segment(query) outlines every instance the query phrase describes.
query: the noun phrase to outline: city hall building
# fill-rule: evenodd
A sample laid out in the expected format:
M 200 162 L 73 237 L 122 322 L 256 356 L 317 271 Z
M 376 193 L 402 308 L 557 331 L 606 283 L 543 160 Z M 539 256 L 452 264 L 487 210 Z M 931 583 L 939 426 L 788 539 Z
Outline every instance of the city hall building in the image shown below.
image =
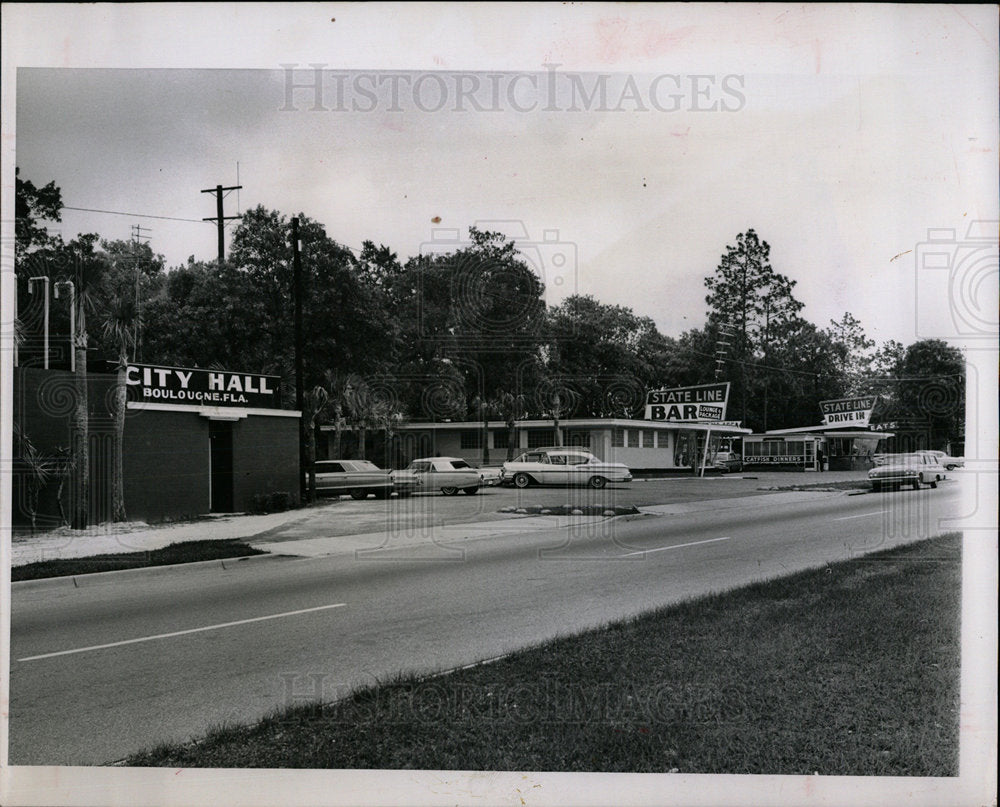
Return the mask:
M 216 513 L 252 511 L 255 497 L 284 493 L 297 503 L 299 458 L 298 411 L 281 409 L 279 377 L 252 373 L 134 364 L 127 368 L 127 406 L 123 439 L 124 500 L 127 519 L 156 522 Z M 72 429 L 77 397 L 75 376 L 71 372 L 24 366 L 15 370 L 14 420 L 42 457 L 66 457 L 73 438 Z M 114 430 L 113 405 L 118 377 L 108 372 L 88 374 L 91 524 L 110 520 Z M 39 524 L 58 526 L 73 490 L 72 480 L 53 474 L 39 494 Z M 15 514 L 20 522 L 26 519 L 27 483 L 23 470 L 15 475 Z

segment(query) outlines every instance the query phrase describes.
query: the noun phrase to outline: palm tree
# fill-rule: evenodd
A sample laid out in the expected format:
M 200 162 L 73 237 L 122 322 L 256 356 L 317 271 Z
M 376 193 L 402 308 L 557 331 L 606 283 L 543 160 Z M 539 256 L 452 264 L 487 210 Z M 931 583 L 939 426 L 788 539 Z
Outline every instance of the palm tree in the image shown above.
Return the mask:
M 97 234 L 85 234 L 65 245 L 59 244 L 54 255 L 55 261 L 72 264 L 68 274 L 74 283 L 75 332 L 74 336 L 76 404 L 72 420 L 72 451 L 74 471 L 74 493 L 71 510 L 71 524 L 74 529 L 85 529 L 89 524 L 90 496 L 90 473 L 88 384 L 87 354 L 88 342 L 86 314 L 96 308 L 106 264 L 102 257 L 95 252 L 94 246 L 98 239 Z
M 305 421 L 307 440 L 306 444 L 308 469 L 308 499 L 311 504 L 316 498 L 316 478 L 315 471 L 316 449 L 316 435 L 315 430 L 317 421 L 330 398 L 329 394 L 325 388 L 317 385 L 304 396 L 304 411 L 302 415 Z
M 473 399 L 472 406 L 482 424 L 481 431 L 482 465 L 485 466 L 489 464 L 490 458 L 488 444 L 488 421 L 490 415 L 499 409 L 498 401 L 486 397 L 482 395 L 478 395 Z
M 19 463 L 22 469 L 21 477 L 25 485 L 24 496 L 22 500 L 30 518 L 32 532 L 35 531 L 39 498 L 42 490 L 53 475 L 58 472 L 59 465 L 57 459 L 43 456 L 31 440 L 22 430 L 16 421 L 13 425 L 13 434 L 15 445 L 15 456 L 19 458 Z
M 130 359 L 134 359 L 137 336 L 142 324 L 134 288 L 130 283 L 118 283 L 117 287 L 109 288 L 105 306 L 104 320 L 102 325 L 103 335 L 113 346 L 117 355 L 118 363 L 113 411 L 114 427 L 112 490 L 112 521 L 121 522 L 126 520 L 124 489 L 123 453 L 125 418 L 127 403 L 127 369 Z
M 329 396 L 328 409 L 334 429 L 334 443 L 330 452 L 333 459 L 341 459 L 341 445 L 343 429 L 347 426 L 347 416 L 349 412 L 349 391 L 351 387 L 351 379 L 328 370 L 324 374 L 326 386 Z
M 503 417 L 507 428 L 507 449 L 506 462 L 513 461 L 516 444 L 516 421 L 524 416 L 525 404 L 525 399 L 523 395 L 504 392 L 499 395 L 497 402 L 499 410 Z

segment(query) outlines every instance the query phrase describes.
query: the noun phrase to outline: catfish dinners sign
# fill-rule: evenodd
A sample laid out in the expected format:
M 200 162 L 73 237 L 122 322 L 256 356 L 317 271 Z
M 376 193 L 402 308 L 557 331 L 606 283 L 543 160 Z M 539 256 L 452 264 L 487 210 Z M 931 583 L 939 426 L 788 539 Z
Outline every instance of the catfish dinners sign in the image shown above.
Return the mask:
M 180 368 L 139 364 L 127 366 L 126 379 L 129 400 L 138 402 L 257 408 L 280 408 L 280 376 L 191 368 Z

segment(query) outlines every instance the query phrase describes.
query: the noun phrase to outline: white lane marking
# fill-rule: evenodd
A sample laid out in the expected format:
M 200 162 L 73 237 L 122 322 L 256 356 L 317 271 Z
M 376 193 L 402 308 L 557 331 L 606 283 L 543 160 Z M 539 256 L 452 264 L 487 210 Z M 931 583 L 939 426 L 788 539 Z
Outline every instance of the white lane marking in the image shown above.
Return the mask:
M 872 512 L 855 515 L 844 517 L 840 517 L 832 520 L 847 520 L 856 518 L 867 517 L 878 515 L 882 515 L 882 511 L 875 511 L 877 512 Z
M 629 556 L 663 551 L 704 544 L 721 541 L 731 540 L 731 537 L 720 537 L 711 539 L 674 545 L 628 553 L 624 556 Z
M 259 617 L 173 632 L 126 640 L 105 644 L 80 648 L 21 658 L 17 661 L 24 662 L 53 657 L 99 650 L 125 645 L 144 642 L 236 626 L 256 622 L 280 618 L 346 606 L 346 603 L 338 603 Z

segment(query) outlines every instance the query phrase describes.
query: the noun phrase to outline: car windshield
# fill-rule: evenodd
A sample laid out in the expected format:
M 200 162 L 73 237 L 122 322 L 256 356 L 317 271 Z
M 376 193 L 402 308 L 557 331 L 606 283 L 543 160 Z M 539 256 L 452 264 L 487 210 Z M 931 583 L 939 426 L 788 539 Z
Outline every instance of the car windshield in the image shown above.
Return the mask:
M 408 470 L 413 471 L 420 472 L 429 470 L 430 462 L 425 460 L 423 461 L 412 461 L 408 467 Z
M 326 473 L 343 472 L 343 467 L 341 463 L 321 461 L 315 463 L 315 469 L 317 473 Z
M 462 460 L 453 460 L 451 463 L 452 467 L 456 469 L 461 469 L 472 468 L 466 461 Z

